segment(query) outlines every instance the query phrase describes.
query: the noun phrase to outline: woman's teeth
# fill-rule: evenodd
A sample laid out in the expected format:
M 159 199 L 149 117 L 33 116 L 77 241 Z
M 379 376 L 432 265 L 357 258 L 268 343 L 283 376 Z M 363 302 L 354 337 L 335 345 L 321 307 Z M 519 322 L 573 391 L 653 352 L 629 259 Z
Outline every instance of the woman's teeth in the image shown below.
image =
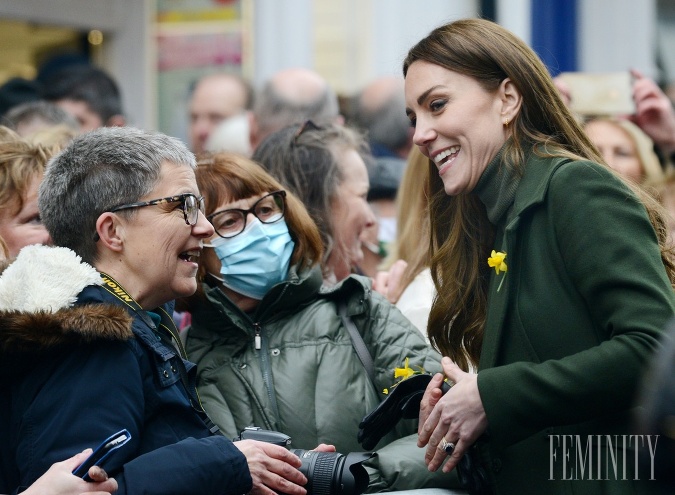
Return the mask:
M 196 263 L 198 262 L 200 253 L 199 250 L 190 250 L 192 251 L 187 251 L 180 254 L 179 257 L 180 258 L 186 261 L 188 261 Z
M 440 165 L 446 158 L 459 152 L 460 148 L 460 146 L 453 146 L 443 151 L 434 157 L 434 162 L 438 165 Z

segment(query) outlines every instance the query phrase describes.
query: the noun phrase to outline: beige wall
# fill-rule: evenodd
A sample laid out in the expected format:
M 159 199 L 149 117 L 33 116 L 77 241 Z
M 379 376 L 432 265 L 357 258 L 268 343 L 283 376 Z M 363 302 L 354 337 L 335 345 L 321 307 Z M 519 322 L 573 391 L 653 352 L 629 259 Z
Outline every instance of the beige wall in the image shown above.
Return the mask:
M 49 49 L 75 47 L 77 43 L 79 32 L 73 29 L 31 24 L 23 21 L 0 19 L 0 63 L 0 84 L 12 77 L 22 77 L 31 80 L 36 74 L 36 69 L 41 61 L 41 56 Z
M 154 0 L 0 0 L 0 19 L 24 21 L 37 26 L 49 26 L 86 31 L 97 29 L 102 31 L 106 40 L 102 45 L 96 61 L 118 81 L 123 98 L 123 104 L 129 123 L 136 125 L 151 128 L 155 127 L 155 107 L 152 91 L 155 86 L 154 55 L 152 44 L 151 14 L 154 7 Z M 29 39 L 19 38 L 19 44 L 29 44 L 33 42 L 32 35 Z M 42 35 L 34 35 L 38 38 Z

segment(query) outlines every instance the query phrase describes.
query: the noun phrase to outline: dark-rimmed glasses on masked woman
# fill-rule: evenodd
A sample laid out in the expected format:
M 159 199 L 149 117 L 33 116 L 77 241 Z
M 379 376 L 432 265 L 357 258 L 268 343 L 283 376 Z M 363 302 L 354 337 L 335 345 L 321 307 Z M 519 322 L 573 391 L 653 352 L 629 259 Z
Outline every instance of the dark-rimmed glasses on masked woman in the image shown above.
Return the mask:
M 231 238 L 239 234 L 245 230 L 247 219 L 249 213 L 253 214 L 261 223 L 266 224 L 274 223 L 280 220 L 284 217 L 285 209 L 285 201 L 286 191 L 280 190 L 269 193 L 255 202 L 250 209 L 237 209 L 235 208 L 217 211 L 206 217 L 211 223 L 219 236 L 225 238 Z

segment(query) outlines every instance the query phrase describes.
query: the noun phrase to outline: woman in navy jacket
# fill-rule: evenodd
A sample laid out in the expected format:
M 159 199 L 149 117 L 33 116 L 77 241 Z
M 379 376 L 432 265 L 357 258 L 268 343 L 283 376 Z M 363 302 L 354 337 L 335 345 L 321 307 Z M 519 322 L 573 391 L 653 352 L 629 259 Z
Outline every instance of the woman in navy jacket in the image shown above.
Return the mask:
M 173 298 L 190 295 L 196 288 L 196 272 L 203 239 L 211 237 L 213 229 L 200 210 L 203 206 L 194 175 L 194 157 L 179 140 L 130 128 L 106 128 L 81 136 L 51 162 L 40 189 L 39 206 L 42 217 L 56 247 L 28 246 L 0 276 L 0 491 L 19 492 L 33 482 L 53 464 L 97 444 L 122 428 L 131 432 L 131 440 L 112 454 L 103 467 L 118 481 L 119 493 L 148 494 L 271 494 L 275 491 L 303 495 L 306 479 L 297 469 L 301 461 L 284 448 L 250 440 L 235 443 L 219 434 L 202 409 L 194 385 L 194 365 L 184 360 L 171 315 Z

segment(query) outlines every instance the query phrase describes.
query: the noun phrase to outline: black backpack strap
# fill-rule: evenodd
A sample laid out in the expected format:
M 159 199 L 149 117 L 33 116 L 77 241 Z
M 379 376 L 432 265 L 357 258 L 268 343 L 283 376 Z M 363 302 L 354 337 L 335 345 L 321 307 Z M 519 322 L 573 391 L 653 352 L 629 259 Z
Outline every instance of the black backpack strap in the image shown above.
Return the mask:
M 360 333 L 352 320 L 347 313 L 347 304 L 343 301 L 338 301 L 338 312 L 344 326 L 348 331 L 352 341 L 353 346 L 369 377 L 374 386 L 377 388 L 375 380 L 375 371 L 373 359 Z

